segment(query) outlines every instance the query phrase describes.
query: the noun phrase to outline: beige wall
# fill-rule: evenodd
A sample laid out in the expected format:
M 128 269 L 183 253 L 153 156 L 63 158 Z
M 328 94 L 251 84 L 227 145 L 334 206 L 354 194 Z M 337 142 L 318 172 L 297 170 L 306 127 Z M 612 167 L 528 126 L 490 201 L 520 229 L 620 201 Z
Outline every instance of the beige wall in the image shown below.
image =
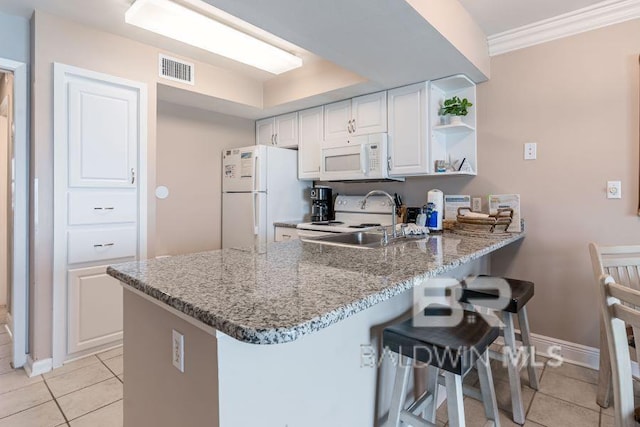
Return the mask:
M 640 219 L 637 215 L 639 163 L 639 83 L 640 21 L 636 20 L 491 58 L 491 80 L 478 86 L 478 139 L 479 175 L 474 178 L 415 178 L 401 184 L 333 185 L 341 192 L 354 195 L 378 187 L 401 193 L 410 205 L 423 205 L 428 189 L 439 188 L 450 194 L 521 193 L 522 209 L 527 222 L 527 236 L 522 244 L 501 250 L 494 258 L 493 271 L 536 282 L 536 294 L 530 305 L 529 313 L 532 332 L 589 346 L 598 346 L 598 307 L 587 247 L 589 241 L 605 244 L 640 244 Z M 606 180 L 622 180 L 623 200 L 607 200 L 605 194 Z M 538 161 L 523 161 L 523 144 L 529 141 L 538 142 Z
M 170 192 L 168 199 L 156 200 L 156 255 L 171 255 L 217 249 L 221 248 L 221 152 L 223 148 L 253 145 L 255 141 L 255 126 L 254 121 L 176 105 L 160 101 L 157 111 L 157 155 L 156 174 L 157 185 L 167 186 Z
M 52 308 L 53 204 L 53 63 L 58 62 L 141 82 L 148 83 L 148 171 L 147 182 L 150 189 L 148 203 L 148 256 L 155 256 L 156 207 L 153 192 L 156 180 L 156 96 L 158 49 L 111 34 L 99 31 L 37 11 L 32 20 L 33 65 L 32 72 L 32 149 L 31 170 L 32 178 L 38 182 L 37 197 L 32 197 L 30 274 L 30 339 L 31 357 L 35 360 L 51 357 L 52 351 L 51 330 Z M 235 73 L 191 60 L 196 64 L 196 86 L 184 85 L 163 80 L 161 83 L 247 105 L 262 106 L 262 85 Z

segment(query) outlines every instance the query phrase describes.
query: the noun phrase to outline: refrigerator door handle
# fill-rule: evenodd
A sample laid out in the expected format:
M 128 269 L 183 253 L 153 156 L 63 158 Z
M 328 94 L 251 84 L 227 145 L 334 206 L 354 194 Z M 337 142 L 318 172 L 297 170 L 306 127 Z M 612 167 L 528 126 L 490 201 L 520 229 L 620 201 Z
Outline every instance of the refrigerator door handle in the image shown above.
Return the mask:
M 252 201 L 253 219 L 254 235 L 258 235 L 259 233 L 259 204 L 257 200 L 259 196 L 259 193 L 255 192 L 254 191 Z
M 259 157 L 256 152 L 253 158 L 253 191 L 259 191 L 258 182 L 259 179 L 258 174 L 258 157 Z

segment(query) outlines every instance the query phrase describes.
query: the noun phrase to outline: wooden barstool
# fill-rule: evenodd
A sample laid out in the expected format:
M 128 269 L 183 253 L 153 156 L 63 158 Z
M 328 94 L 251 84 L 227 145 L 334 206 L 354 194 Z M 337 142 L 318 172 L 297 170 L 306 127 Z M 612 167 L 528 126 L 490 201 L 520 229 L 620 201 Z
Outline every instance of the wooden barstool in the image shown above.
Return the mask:
M 465 420 L 463 402 L 463 378 L 475 365 L 479 375 L 482 399 L 487 418 L 493 421 L 495 426 L 499 427 L 499 418 L 488 352 L 488 347 L 499 335 L 498 328 L 490 326 L 482 317 L 471 311 L 462 311 L 461 320 L 456 326 L 414 327 L 414 318 L 385 328 L 383 334 L 383 347 L 399 355 L 394 386 L 386 427 L 398 427 L 402 422 L 414 426 L 435 426 L 439 376 L 442 369 L 445 380 L 449 420 L 449 425 L 453 427 L 464 426 Z M 409 358 L 416 364 L 427 364 L 428 375 L 425 393 L 407 407 L 405 402 L 411 365 Z M 428 324 L 428 312 L 423 320 Z
M 538 381 L 533 363 L 533 354 L 529 352 L 532 348 L 526 304 L 534 296 L 534 283 L 516 279 L 486 276 L 479 276 L 472 281 L 463 281 L 460 302 L 480 307 L 486 307 L 500 311 L 504 325 L 503 334 L 506 347 L 510 349 L 513 355 L 516 355 L 516 340 L 520 341 L 527 350 L 527 358 L 525 362 L 527 366 L 530 387 L 536 390 L 539 388 Z M 512 402 L 513 420 L 520 425 L 525 423 L 525 413 L 523 404 L 520 377 L 520 370 L 523 366 L 516 366 L 506 354 L 490 351 L 490 357 L 507 363 Z M 510 295 L 499 295 L 499 288 L 508 286 Z M 514 320 L 517 315 L 520 333 L 515 334 Z

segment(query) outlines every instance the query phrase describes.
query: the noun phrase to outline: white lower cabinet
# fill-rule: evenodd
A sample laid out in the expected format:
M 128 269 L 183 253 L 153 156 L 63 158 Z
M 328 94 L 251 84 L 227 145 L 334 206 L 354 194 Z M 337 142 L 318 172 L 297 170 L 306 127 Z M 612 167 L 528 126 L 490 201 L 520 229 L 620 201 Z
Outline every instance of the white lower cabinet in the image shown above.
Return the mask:
M 122 340 L 123 322 L 123 305 L 122 288 L 119 281 L 106 274 L 106 266 L 91 267 L 68 270 L 67 306 L 68 310 L 67 351 L 69 355 L 99 347 Z
M 298 232 L 297 234 L 297 229 L 293 228 L 285 227 L 275 227 L 275 234 L 274 239 L 276 242 L 283 241 L 299 239 Z

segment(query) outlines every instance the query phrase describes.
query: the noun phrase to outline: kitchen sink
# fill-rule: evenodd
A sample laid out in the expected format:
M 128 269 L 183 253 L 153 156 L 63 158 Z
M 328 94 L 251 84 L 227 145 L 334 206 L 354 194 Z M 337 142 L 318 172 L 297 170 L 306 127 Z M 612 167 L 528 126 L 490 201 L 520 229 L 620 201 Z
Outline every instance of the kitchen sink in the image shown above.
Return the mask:
M 398 237 L 395 238 L 389 237 L 387 245 L 382 242 L 383 234 L 379 232 L 365 231 L 358 231 L 360 232 L 348 233 L 337 233 L 328 235 L 306 238 L 301 239 L 306 242 L 320 244 L 347 247 L 370 249 L 379 248 L 404 242 L 416 240 L 412 238 Z

